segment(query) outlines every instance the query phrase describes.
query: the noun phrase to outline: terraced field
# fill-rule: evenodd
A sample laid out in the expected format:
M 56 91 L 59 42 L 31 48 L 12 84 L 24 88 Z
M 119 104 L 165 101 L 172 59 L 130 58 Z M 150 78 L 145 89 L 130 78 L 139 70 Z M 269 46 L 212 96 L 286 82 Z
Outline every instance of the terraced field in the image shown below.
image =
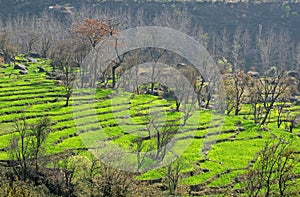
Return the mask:
M 56 80 L 48 79 L 45 73 L 38 73 L 37 66 L 41 65 L 49 71 L 48 60 L 40 60 L 36 63 L 30 63 L 28 67 L 29 75 L 18 75 L 18 70 L 14 70 L 12 65 L 0 69 L 0 160 L 9 159 L 8 150 L 11 136 L 15 131 L 14 127 L 16 119 L 25 117 L 29 123 L 33 123 L 40 118 L 46 116 L 50 118 L 52 123 L 52 131 L 47 139 L 47 153 L 52 154 L 71 149 L 88 151 L 100 146 L 106 147 L 112 144 L 122 148 L 133 155 L 136 150 L 135 140 L 140 136 L 147 136 L 147 117 L 151 114 L 163 114 L 165 122 L 170 122 L 180 124 L 180 118 L 183 112 L 175 112 L 175 103 L 152 95 L 134 95 L 126 92 L 118 94 L 112 98 L 113 92 L 109 89 L 98 89 L 95 95 L 90 95 L 88 90 L 76 90 L 71 99 L 71 106 L 64 108 L 65 102 L 63 88 L 56 85 Z M 300 125 L 291 133 L 287 132 L 284 127 L 278 129 L 275 123 L 270 123 L 263 129 L 253 123 L 253 119 L 249 112 L 249 107 L 246 105 L 239 116 L 224 116 L 208 110 L 196 110 L 188 120 L 185 126 L 178 131 L 172 138 L 174 142 L 171 152 L 175 153 L 185 160 L 185 166 L 182 172 L 183 177 L 181 182 L 189 186 L 195 194 L 206 194 L 221 191 L 223 186 L 232 185 L 235 189 L 240 187 L 238 181 L 235 177 L 244 173 L 256 154 L 262 147 L 266 139 L 273 137 L 293 138 L 293 144 L 299 152 Z M 158 181 L 164 176 L 161 169 L 153 169 L 141 174 L 138 179 Z M 295 114 L 300 114 L 300 107 L 291 105 L 290 110 Z M 129 159 L 135 168 L 137 163 L 136 156 Z M 145 141 L 150 146 L 156 138 L 150 138 Z M 275 120 L 275 115 L 270 121 Z

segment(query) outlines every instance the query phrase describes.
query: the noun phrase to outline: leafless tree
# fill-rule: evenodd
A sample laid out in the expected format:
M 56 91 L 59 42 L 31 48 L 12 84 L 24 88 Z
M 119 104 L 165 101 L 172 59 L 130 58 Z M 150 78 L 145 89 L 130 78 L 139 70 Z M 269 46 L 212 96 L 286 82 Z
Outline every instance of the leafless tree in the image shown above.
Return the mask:
M 248 196 L 285 196 L 296 195 L 298 191 L 295 188 L 295 182 L 293 181 L 295 174 L 295 169 L 297 161 L 298 163 L 297 157 L 294 151 L 291 147 L 291 141 L 286 141 L 283 139 L 273 139 L 267 141 L 262 149 L 255 158 L 256 162 L 251 166 L 246 175 L 246 188 Z
M 151 92 L 151 94 L 154 94 L 154 90 L 155 84 L 158 80 L 159 82 L 160 74 L 159 68 L 161 67 L 157 64 L 165 53 L 166 53 L 166 50 L 164 49 L 150 49 L 150 53 L 151 59 L 153 63 L 151 67 L 150 75 L 151 77 L 151 83 L 150 81 L 151 87 L 150 86 Z
M 19 138 L 15 136 L 11 139 L 10 147 L 11 151 L 10 153 L 13 160 L 17 160 L 20 166 L 20 174 L 18 170 L 19 169 L 15 169 L 15 174 L 23 181 L 27 180 L 29 177 L 28 173 L 30 172 L 30 167 L 31 163 L 30 162 L 30 158 L 32 153 L 30 151 L 30 141 L 31 140 L 27 139 L 29 133 L 28 132 L 29 126 L 26 121 L 25 118 L 21 118 L 23 119 L 17 122 L 16 123 L 16 132 L 18 133 L 19 137 Z
M 255 107 L 256 106 L 254 110 L 256 115 L 258 115 L 261 113 L 262 117 L 263 116 L 261 121 L 260 122 L 261 126 L 265 124 L 271 112 L 271 111 L 274 107 L 275 102 L 279 101 L 281 97 L 285 95 L 289 91 L 290 81 L 285 71 L 281 71 L 277 70 L 274 74 L 273 76 L 269 76 L 261 77 L 257 79 L 253 79 L 252 83 L 253 87 L 251 93 L 253 98 L 255 97 L 256 101 L 254 100 L 251 101 L 255 103 Z M 256 110 L 261 109 L 261 112 Z M 261 106 L 258 104 L 261 103 Z
M 41 17 L 37 19 L 36 20 L 38 30 L 37 31 L 39 35 L 39 39 L 37 45 L 37 52 L 39 52 L 43 58 L 47 57 L 50 55 L 49 53 L 51 49 L 56 47 L 56 46 L 60 41 L 61 40 L 65 38 L 69 32 L 69 29 L 65 27 L 65 25 L 55 19 L 56 18 L 49 13 L 50 12 L 44 11 L 41 15 Z
M 0 32 L 0 50 L 3 54 L 4 58 L 4 63 L 9 63 L 13 61 L 14 63 L 16 52 L 16 48 L 13 43 L 11 39 L 10 34 L 10 33 L 6 31 L 4 32 Z
M 241 70 L 245 70 L 246 69 L 245 65 L 246 61 L 245 58 L 251 46 L 251 38 L 247 29 L 243 29 L 242 27 L 238 26 L 233 36 L 232 46 L 231 55 L 232 62 L 233 68 L 233 72 L 237 69 Z
M 40 159 L 44 154 L 43 148 L 44 148 L 45 141 L 50 130 L 50 121 L 48 118 L 44 118 L 40 119 L 37 123 L 29 125 L 24 117 L 17 121 L 15 125 L 18 136 L 14 135 L 11 139 L 10 150 L 11 159 L 16 161 L 18 163 L 14 167 L 14 171 L 19 178 L 24 181 L 30 179 L 35 182 L 37 186 L 39 179 L 38 175 L 40 171 L 40 166 L 42 162 Z
M 7 23 L 7 28 L 11 31 L 14 38 L 13 39 L 15 43 L 18 47 L 18 52 L 28 54 L 28 53 L 33 51 L 37 44 L 39 39 L 39 32 L 37 24 L 38 24 L 38 18 L 33 16 L 33 17 L 27 15 L 23 16 L 18 16 L 14 18 L 9 20 Z
M 101 161 L 100 162 L 98 167 L 99 167 L 100 176 L 96 176 L 94 180 L 98 190 L 98 193 L 102 196 L 125 196 L 132 195 L 136 187 L 138 181 L 134 179 L 135 174 L 130 172 L 124 171 L 122 170 L 122 166 L 116 166 L 116 162 L 118 162 L 116 159 L 120 156 L 118 152 L 112 151 L 109 154 L 110 158 L 109 160 Z
M 153 24 L 151 25 L 154 25 L 172 28 L 185 33 L 189 33 L 191 29 L 191 18 L 186 10 L 181 10 L 177 12 L 173 12 L 167 9 L 165 9 L 158 13 L 156 14 L 153 19 Z
M 69 101 L 73 91 L 73 87 L 75 78 L 75 74 L 74 71 L 76 64 L 76 54 L 74 51 L 74 43 L 71 41 L 65 40 L 67 41 L 62 41 L 61 43 L 52 53 L 53 64 L 56 65 L 61 73 L 64 88 L 65 92 L 66 103 L 65 106 L 69 106 Z
M 277 67 L 279 67 L 281 69 L 288 69 L 292 67 L 289 65 L 293 63 L 292 59 L 293 49 L 293 43 L 287 30 L 281 30 L 277 33 L 276 38 L 276 45 L 278 45 L 274 48 L 276 55 L 277 53 Z
M 250 80 L 250 76 L 249 76 L 242 71 L 240 70 L 236 70 L 236 72 L 232 74 L 227 74 L 223 75 L 223 77 L 227 98 L 227 114 L 230 114 L 233 109 L 235 113 L 233 114 L 238 115 L 241 109 L 241 107 L 245 99 L 247 87 L 248 87 Z
M 276 38 L 276 33 L 274 29 L 275 28 L 269 28 L 267 32 L 260 38 L 259 36 L 257 43 L 258 46 L 257 46 L 260 51 L 261 71 L 265 72 L 267 70 L 271 67 L 275 65 L 275 61 L 276 62 L 274 57 L 276 57 L 275 53 L 274 53 L 276 46 L 277 39 Z
M 220 53 L 219 58 L 222 58 L 229 59 L 230 55 L 231 45 L 231 39 L 228 31 L 225 27 L 220 34 L 219 37 L 218 41 L 218 45 L 220 48 Z
M 179 182 L 182 177 L 182 175 L 180 174 L 184 168 L 184 161 L 182 158 L 178 158 L 174 161 L 173 161 L 165 167 L 165 173 L 164 171 L 165 176 L 163 180 L 164 185 L 168 190 L 169 195 L 176 195 L 176 192 L 179 185 Z

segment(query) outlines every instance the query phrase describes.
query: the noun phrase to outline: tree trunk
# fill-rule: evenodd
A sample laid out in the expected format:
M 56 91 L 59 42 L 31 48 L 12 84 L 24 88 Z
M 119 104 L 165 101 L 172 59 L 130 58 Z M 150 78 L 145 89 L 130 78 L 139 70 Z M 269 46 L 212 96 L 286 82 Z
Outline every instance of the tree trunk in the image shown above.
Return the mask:
M 69 101 L 70 97 L 68 95 L 66 98 L 66 102 L 65 107 L 68 107 L 69 105 Z

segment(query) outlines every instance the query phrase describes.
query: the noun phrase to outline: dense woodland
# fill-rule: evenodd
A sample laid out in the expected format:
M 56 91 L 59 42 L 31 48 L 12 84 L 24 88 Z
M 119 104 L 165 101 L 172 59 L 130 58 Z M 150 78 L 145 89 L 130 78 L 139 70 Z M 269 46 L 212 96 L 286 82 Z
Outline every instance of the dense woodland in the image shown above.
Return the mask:
M 0 122 L 0 138 L 7 141 L 0 144 L 0 196 L 150 196 L 181 195 L 290 196 L 299 196 L 299 144 L 300 66 L 300 30 L 297 25 L 300 20 L 300 5 L 296 1 L 261 3 L 251 1 L 243 3 L 213 2 L 106 2 L 88 1 L 85 6 L 77 2 L 33 2 L 15 1 L 1 8 L 14 10 L 12 15 L 2 16 L 0 23 L 1 105 Z M 104 40 L 111 39 L 117 52 L 118 46 L 116 35 L 123 30 L 142 26 L 156 26 L 169 27 L 187 34 L 199 42 L 208 52 L 218 73 L 210 73 L 218 79 L 199 72 L 186 58 L 165 49 L 143 48 L 120 54 L 106 67 L 100 67 L 100 74 L 93 72 L 94 67 L 83 67 L 89 60 L 89 54 Z M 134 158 L 124 156 L 116 150 L 100 147 L 105 154 L 98 158 L 91 154 L 99 141 L 105 145 L 114 142 L 130 150 Z M 130 130 L 125 133 L 114 119 L 125 121 L 128 117 L 121 112 L 130 108 L 130 117 L 136 118 L 134 123 L 122 122 Z M 101 118 L 101 125 L 109 136 L 102 137 L 93 126 L 93 116 Z M 190 145 L 185 152 L 178 155 L 176 146 L 183 141 Z M 169 68 L 155 67 L 160 63 L 175 68 L 181 75 L 170 75 Z M 97 88 L 96 96 L 91 97 L 88 90 L 80 92 L 85 87 Z M 95 104 L 97 114 L 86 114 L 91 104 Z M 234 161 L 234 148 L 241 153 L 242 157 Z M 148 62 L 156 63 L 146 67 L 134 67 Z M 29 10 L 31 3 L 36 3 L 37 10 Z M 83 146 L 83 140 L 89 140 L 89 146 Z M 130 89 L 126 89 L 126 82 L 131 83 Z M 115 95 L 114 90 L 126 91 Z M 58 147 L 69 140 L 66 147 Z M 187 90 L 186 80 L 192 89 Z M 163 82 L 173 84 L 168 88 Z M 114 104 L 108 102 L 115 96 Z M 170 163 L 160 168 L 166 160 Z M 136 132 L 143 134 L 130 136 Z M 212 72 L 207 68 L 206 73 Z

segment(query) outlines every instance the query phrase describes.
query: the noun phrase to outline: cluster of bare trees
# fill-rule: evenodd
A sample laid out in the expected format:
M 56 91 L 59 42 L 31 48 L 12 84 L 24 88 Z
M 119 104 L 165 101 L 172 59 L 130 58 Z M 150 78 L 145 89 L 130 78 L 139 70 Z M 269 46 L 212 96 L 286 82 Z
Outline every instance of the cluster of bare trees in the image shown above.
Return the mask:
M 247 103 L 251 105 L 255 123 L 262 125 L 267 124 L 272 112 L 277 109 L 277 123 L 279 127 L 283 121 L 292 121 L 283 118 L 285 106 L 291 95 L 291 79 L 283 69 L 298 69 L 300 61 L 300 44 L 292 41 L 287 31 L 270 28 L 266 31 L 260 29 L 258 35 L 252 35 L 249 30 L 237 27 L 234 34 L 230 35 L 225 28 L 222 32 L 204 31 L 202 27 L 193 27 L 191 20 L 185 11 L 175 14 L 165 10 L 161 13 L 154 15 L 152 21 L 146 20 L 142 10 L 137 11 L 138 16 L 133 18 L 121 10 L 117 13 L 105 13 L 101 15 L 90 8 L 84 8 L 70 17 L 71 24 L 63 23 L 47 12 L 42 13 L 41 17 L 33 16 L 22 16 L 11 19 L 0 25 L 0 51 L 3 55 L 6 63 L 13 62 L 16 54 L 23 53 L 37 52 L 43 57 L 50 57 L 53 61 L 53 68 L 58 70 L 64 87 L 67 107 L 73 90 L 73 85 L 76 71 L 90 51 L 94 49 L 105 37 L 111 37 L 121 29 L 138 25 L 158 25 L 170 27 L 190 34 L 198 38 L 218 63 L 223 74 L 223 80 L 226 93 L 226 113 L 237 115 L 241 112 L 243 104 Z M 192 105 L 198 102 L 199 107 L 209 108 L 213 95 L 210 88 L 211 81 L 206 81 L 191 65 L 179 64 L 185 61 L 163 49 L 154 49 L 150 48 L 125 54 L 118 54 L 117 60 L 112 60 L 108 70 L 103 71 L 105 85 L 112 78 L 112 88 L 120 87 L 117 81 L 126 71 L 130 70 L 130 76 L 135 76 L 133 86 L 136 93 L 147 92 L 159 95 L 156 91 L 161 90 L 166 97 L 173 98 L 176 102 L 176 112 L 181 111 L 183 115 L 183 123 L 177 121 L 161 123 L 159 116 L 144 119 L 148 135 L 136 139 L 135 143 L 137 151 L 138 170 L 143 168 L 149 158 L 160 163 L 167 154 L 172 143 L 172 139 L 181 126 L 185 125 L 192 112 Z M 83 171 L 75 165 L 70 166 L 70 161 L 65 161 L 65 166 L 57 171 L 56 183 L 60 183 L 65 187 L 56 192 L 60 195 L 72 196 L 76 190 L 76 185 L 84 185 L 90 188 L 89 195 L 97 194 L 107 196 L 124 196 L 129 195 L 138 190 L 133 174 L 113 168 L 109 165 L 94 159 L 86 169 L 88 173 L 81 177 L 75 177 Z M 43 151 L 43 146 L 50 128 L 50 123 L 48 119 L 42 119 L 34 125 L 28 125 L 24 119 L 16 124 L 16 131 L 19 135 L 12 138 L 11 147 L 11 158 L 15 163 L 9 164 L 16 177 L 22 181 L 31 180 L 35 186 L 46 181 L 49 190 L 54 187 L 50 179 L 45 179 L 46 169 L 43 164 L 49 162 L 44 159 L 46 155 Z M 284 185 L 290 177 L 286 177 L 286 168 L 290 169 L 291 152 L 286 151 L 285 142 L 277 145 L 268 146 L 263 150 L 259 165 L 265 166 L 267 171 L 262 172 L 257 169 L 248 172 L 251 177 L 260 176 L 273 178 L 273 168 L 269 169 L 266 163 L 281 159 L 285 166 L 281 166 L 275 163 L 278 173 L 278 180 L 261 180 L 257 183 L 254 179 L 246 186 L 258 193 L 267 186 L 267 194 L 270 194 L 270 182 L 278 184 L 280 195 L 284 193 Z M 177 161 L 167 167 L 165 182 L 170 194 L 174 196 L 180 178 L 181 162 Z M 185 95 L 183 79 L 167 76 L 168 70 L 162 70 L 158 63 L 173 64 L 189 82 L 192 87 L 193 93 Z M 147 90 L 142 90 L 139 80 L 147 82 L 142 76 L 144 71 L 148 71 L 150 82 L 144 86 Z M 173 80 L 174 87 L 168 89 L 161 83 L 156 82 L 162 79 L 167 80 Z M 262 73 L 261 77 L 254 77 L 244 72 L 255 68 Z M 147 69 L 138 67 L 133 70 L 129 69 L 146 61 L 154 62 Z M 83 82 L 87 74 L 84 69 L 79 71 Z M 184 104 L 187 100 L 193 102 L 188 105 Z M 270 151 L 275 151 L 276 155 L 272 156 Z M 276 69 L 270 70 L 275 65 Z
M 233 111 L 235 115 L 238 115 L 241 110 L 242 105 L 246 103 L 250 104 L 252 106 L 251 113 L 253 115 L 254 121 L 257 124 L 263 125 L 267 124 L 272 112 L 277 115 L 277 124 L 279 128 L 282 122 L 290 122 L 291 126 L 294 119 L 288 116 L 288 111 L 286 110 L 287 104 L 290 100 L 293 92 L 293 80 L 298 80 L 288 75 L 286 71 L 278 69 L 275 69 L 273 73 L 269 73 L 269 75 L 261 76 L 259 77 L 251 76 L 251 73 L 245 73 L 239 70 L 233 73 L 224 74 L 223 77 L 224 85 L 226 92 L 226 111 L 229 116 Z M 289 129 L 292 131 L 292 128 Z
M 165 9 L 158 13 L 151 15 L 141 8 L 136 12 L 136 16 L 132 16 L 130 10 L 118 9 L 100 8 L 83 6 L 80 10 L 72 12 L 66 20 L 58 20 L 51 12 L 47 11 L 43 12 L 40 16 L 17 16 L 0 23 L 1 35 L 0 39 L 8 43 L 6 49 L 1 47 L 1 52 L 13 55 L 12 48 L 19 53 L 38 52 L 45 58 L 51 49 L 55 49 L 60 40 L 67 38 L 73 27 L 79 24 L 86 19 L 94 19 L 102 22 L 104 21 L 112 27 L 117 27 L 121 30 L 131 27 L 150 25 L 154 25 L 170 27 L 188 34 L 199 40 L 208 50 L 215 60 L 226 58 L 231 65 L 233 70 L 237 69 L 248 70 L 253 67 L 262 72 L 273 66 L 279 66 L 286 69 L 296 69 L 299 64 L 298 57 L 300 53 L 296 50 L 300 44 L 291 38 L 288 31 L 282 28 L 274 27 L 267 27 L 260 25 L 254 28 L 254 31 L 238 25 L 232 29 L 225 28 L 219 32 L 214 29 L 205 29 L 200 25 L 201 21 L 195 25 L 189 14 L 186 10 L 178 10 L 175 12 Z
M 67 150 L 63 152 L 49 155 L 47 151 L 46 143 L 48 135 L 51 130 L 51 123 L 49 118 L 41 118 L 36 123 L 30 124 L 24 117 L 16 121 L 15 126 L 16 132 L 12 135 L 9 150 L 9 160 L 0 160 L 1 175 L 0 182 L 0 196 L 82 196 L 131 196 L 136 194 L 149 196 L 158 195 L 159 189 L 135 179 L 139 173 L 134 173 L 122 170 L 122 166 L 117 167 L 111 163 L 119 156 L 117 152 L 108 153 L 112 161 L 104 161 L 97 158 L 81 156 L 79 151 Z
M 245 193 L 249 196 L 253 197 L 256 196 L 295 196 L 299 195 L 299 191 L 295 188 L 299 187 L 298 183 L 294 180 L 296 178 L 297 174 L 296 170 L 297 162 L 299 162 L 299 157 L 296 153 L 292 146 L 292 140 L 287 141 L 281 138 L 279 139 L 273 139 L 266 141 L 262 150 L 256 155 L 253 163 L 250 167 L 247 173 L 244 178 L 245 189 Z
M 220 32 L 209 31 L 206 39 L 208 51 L 212 54 L 217 62 L 220 59 L 225 58 L 230 65 L 229 70 L 234 71 L 238 69 L 246 71 L 253 70 L 263 73 L 274 66 L 287 70 L 299 70 L 299 65 L 297 58 L 299 53 L 295 49 L 298 43 L 292 39 L 288 31 L 284 29 L 272 27 L 262 27 L 261 25 L 257 27 L 257 33 L 254 33 L 242 26 L 237 26 L 233 34 L 229 32 L 226 28 Z
M 15 52 L 26 54 L 33 52 L 38 52 L 42 57 L 46 57 L 49 55 L 49 51 L 55 47 L 55 44 L 59 43 L 59 39 L 60 40 L 66 36 L 66 29 L 64 25 L 58 21 L 48 12 L 44 12 L 41 17 L 35 16 L 18 16 L 5 21 L 0 28 L 1 30 L 1 35 L 6 35 L 6 40 L 10 42 L 6 47 L 12 46 L 15 48 Z M 12 59 L 15 53 L 7 53 Z M 3 47 L 1 52 L 5 51 Z

